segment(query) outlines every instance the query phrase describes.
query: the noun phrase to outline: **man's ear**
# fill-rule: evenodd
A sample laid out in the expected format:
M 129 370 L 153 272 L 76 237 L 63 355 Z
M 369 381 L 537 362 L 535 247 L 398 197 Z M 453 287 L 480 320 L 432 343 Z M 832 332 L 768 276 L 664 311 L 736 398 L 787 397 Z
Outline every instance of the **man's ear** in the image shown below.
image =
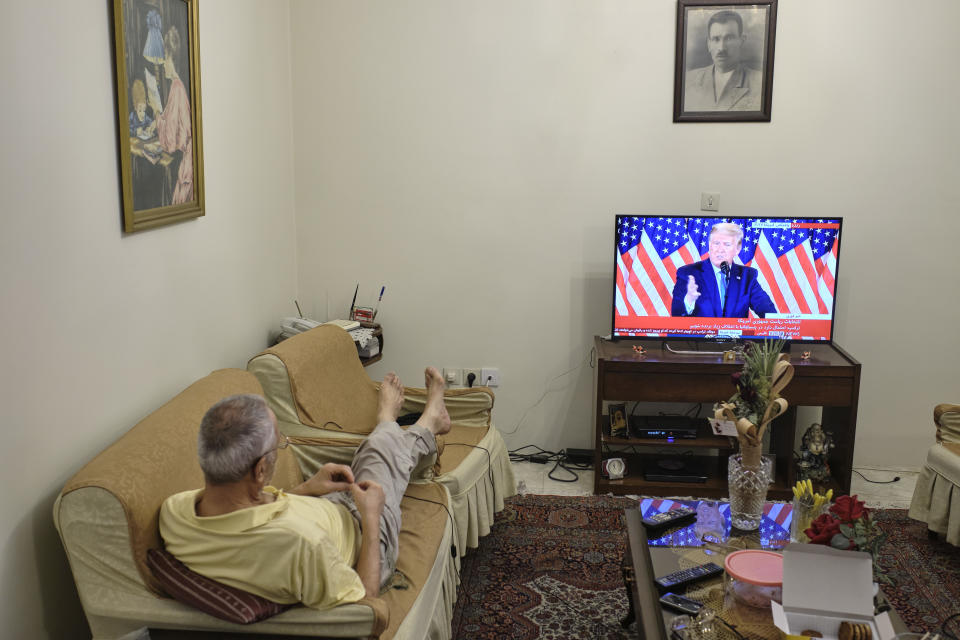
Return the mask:
M 254 466 L 252 467 L 251 472 L 253 475 L 253 479 L 258 483 L 265 484 L 267 479 L 268 464 L 266 459 L 266 455 L 259 458 Z

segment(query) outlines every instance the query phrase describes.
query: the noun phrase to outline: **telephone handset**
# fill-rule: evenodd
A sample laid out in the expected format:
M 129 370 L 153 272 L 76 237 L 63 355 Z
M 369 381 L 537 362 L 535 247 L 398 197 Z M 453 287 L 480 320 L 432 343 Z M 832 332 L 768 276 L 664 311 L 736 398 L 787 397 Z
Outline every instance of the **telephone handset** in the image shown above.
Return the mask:
M 311 319 L 292 317 L 287 317 L 282 320 L 281 326 L 284 332 L 294 334 L 304 332 L 314 328 L 323 323 Z
M 282 319 L 281 326 L 283 333 L 293 335 L 307 331 L 323 324 L 330 324 L 338 326 L 348 331 L 361 327 L 360 323 L 356 321 L 334 320 L 325 323 L 305 318 L 291 317 L 287 317 Z

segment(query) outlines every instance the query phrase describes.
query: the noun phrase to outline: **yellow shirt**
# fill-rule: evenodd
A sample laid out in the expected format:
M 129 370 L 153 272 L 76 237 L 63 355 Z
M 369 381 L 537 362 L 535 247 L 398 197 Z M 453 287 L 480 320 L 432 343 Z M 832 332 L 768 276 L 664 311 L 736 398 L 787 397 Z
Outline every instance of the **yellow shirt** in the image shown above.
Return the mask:
M 279 603 L 301 602 L 310 607 L 323 609 L 362 599 L 366 591 L 354 568 L 361 543 L 359 526 L 346 508 L 321 498 L 289 495 L 272 487 L 266 489 L 277 497 L 272 503 L 241 509 L 224 515 L 205 517 L 196 516 L 195 505 L 203 490 L 187 491 L 170 496 L 161 507 L 159 525 L 167 550 L 191 569 L 199 574 Z

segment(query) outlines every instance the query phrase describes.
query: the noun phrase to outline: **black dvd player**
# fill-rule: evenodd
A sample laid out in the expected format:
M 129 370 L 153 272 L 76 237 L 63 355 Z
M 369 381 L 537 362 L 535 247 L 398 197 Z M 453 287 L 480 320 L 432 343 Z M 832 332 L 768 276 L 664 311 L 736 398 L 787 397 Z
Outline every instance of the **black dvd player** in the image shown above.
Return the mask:
M 706 456 L 697 456 L 689 455 L 672 457 L 644 456 L 643 463 L 643 473 L 645 480 L 652 482 L 693 483 L 705 483 L 711 475 L 718 475 L 717 459 Z
M 705 418 L 693 418 L 682 416 L 640 416 L 635 418 L 631 426 L 634 437 L 654 439 L 692 439 L 697 437 L 700 426 L 708 424 Z

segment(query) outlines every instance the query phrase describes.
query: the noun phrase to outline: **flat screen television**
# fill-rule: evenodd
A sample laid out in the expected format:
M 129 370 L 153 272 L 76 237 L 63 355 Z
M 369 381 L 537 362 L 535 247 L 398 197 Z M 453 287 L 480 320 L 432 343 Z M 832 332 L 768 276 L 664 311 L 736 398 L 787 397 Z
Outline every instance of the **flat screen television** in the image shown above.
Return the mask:
M 618 215 L 616 219 L 615 270 L 612 321 L 612 338 L 670 338 L 698 340 L 721 340 L 778 338 L 794 342 L 828 342 L 832 341 L 842 219 L 765 217 L 634 216 Z

